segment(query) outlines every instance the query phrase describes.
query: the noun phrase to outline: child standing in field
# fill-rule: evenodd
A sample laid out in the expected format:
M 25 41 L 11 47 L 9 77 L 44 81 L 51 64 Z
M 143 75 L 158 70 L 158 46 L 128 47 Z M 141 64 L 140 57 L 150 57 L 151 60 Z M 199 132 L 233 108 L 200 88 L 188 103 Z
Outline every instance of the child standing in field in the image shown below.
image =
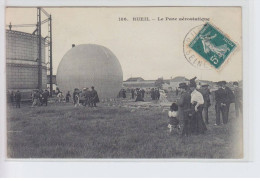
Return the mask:
M 178 105 L 175 103 L 173 103 L 170 107 L 170 111 L 168 113 L 169 122 L 168 127 L 170 132 L 172 132 L 173 129 L 177 129 L 179 132 L 180 128 L 179 121 L 177 117 L 178 113 Z

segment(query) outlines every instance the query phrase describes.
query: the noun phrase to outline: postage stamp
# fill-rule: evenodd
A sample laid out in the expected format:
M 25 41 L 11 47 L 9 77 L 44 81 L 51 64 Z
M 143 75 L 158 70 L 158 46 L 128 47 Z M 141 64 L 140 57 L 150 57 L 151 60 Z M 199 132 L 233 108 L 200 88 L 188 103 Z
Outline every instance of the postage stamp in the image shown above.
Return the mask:
M 204 24 L 201 24 L 197 26 L 192 28 L 186 35 L 183 41 L 183 54 L 187 61 L 194 67 L 201 70 L 208 70 L 212 69 L 212 66 L 206 61 L 197 53 L 192 49 L 191 49 L 189 45 L 194 39 L 200 31 L 203 28 Z
M 227 59 L 236 48 L 237 46 L 236 44 L 215 27 L 209 23 L 206 23 L 204 26 L 190 43 L 189 46 L 192 49 L 202 57 L 214 67 L 218 70 L 221 66 Z

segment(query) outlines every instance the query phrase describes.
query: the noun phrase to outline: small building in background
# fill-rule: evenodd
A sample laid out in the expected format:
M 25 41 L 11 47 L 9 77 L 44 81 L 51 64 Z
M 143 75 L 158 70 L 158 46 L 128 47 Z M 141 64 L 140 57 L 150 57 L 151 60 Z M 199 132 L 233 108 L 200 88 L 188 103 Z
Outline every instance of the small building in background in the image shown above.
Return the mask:
M 154 88 L 155 86 L 155 80 L 145 80 L 141 77 L 132 77 L 123 82 L 123 86 L 124 88 L 128 88 L 132 89 L 133 87 L 133 89 L 138 88 L 146 89 L 150 88 Z
M 165 83 L 162 86 L 163 89 L 166 90 L 171 91 L 176 90 L 177 87 L 178 89 L 179 84 L 184 82 L 188 84 L 189 83 L 189 79 L 186 78 L 182 76 L 177 76 L 177 77 L 170 79 L 164 80 Z

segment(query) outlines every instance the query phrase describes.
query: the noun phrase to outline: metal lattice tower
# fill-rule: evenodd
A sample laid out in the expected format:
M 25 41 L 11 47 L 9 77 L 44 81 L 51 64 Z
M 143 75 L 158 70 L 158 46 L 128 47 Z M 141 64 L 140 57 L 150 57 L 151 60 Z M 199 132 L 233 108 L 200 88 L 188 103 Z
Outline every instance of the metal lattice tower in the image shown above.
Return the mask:
M 49 47 L 48 48 L 48 55 L 47 70 L 49 70 L 50 80 L 50 96 L 52 96 L 53 88 L 52 82 L 53 83 L 52 79 L 53 75 L 52 58 L 52 19 L 51 15 L 47 13 L 44 9 L 39 7 L 38 9 L 37 7 L 37 26 L 38 44 L 38 64 L 39 68 L 38 77 L 38 85 L 39 89 L 41 89 L 42 83 L 42 66 L 41 55 L 41 51 L 42 43 L 41 45 L 42 40 L 41 33 L 41 25 L 46 23 L 47 21 L 48 23 L 48 35 L 45 39 L 45 46 Z M 48 18 L 42 21 L 41 20 L 41 12 L 45 14 L 47 17 Z

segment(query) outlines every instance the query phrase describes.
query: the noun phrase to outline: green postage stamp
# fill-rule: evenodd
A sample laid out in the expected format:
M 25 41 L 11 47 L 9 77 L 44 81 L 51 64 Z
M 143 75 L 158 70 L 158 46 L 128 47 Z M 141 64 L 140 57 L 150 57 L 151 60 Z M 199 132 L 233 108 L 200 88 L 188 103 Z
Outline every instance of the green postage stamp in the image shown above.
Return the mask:
M 191 42 L 189 45 L 190 49 L 191 48 L 201 56 L 213 66 L 218 69 L 221 67 L 221 66 L 229 56 L 235 49 L 237 45 L 221 32 L 212 25 L 208 23 L 207 22 Z

